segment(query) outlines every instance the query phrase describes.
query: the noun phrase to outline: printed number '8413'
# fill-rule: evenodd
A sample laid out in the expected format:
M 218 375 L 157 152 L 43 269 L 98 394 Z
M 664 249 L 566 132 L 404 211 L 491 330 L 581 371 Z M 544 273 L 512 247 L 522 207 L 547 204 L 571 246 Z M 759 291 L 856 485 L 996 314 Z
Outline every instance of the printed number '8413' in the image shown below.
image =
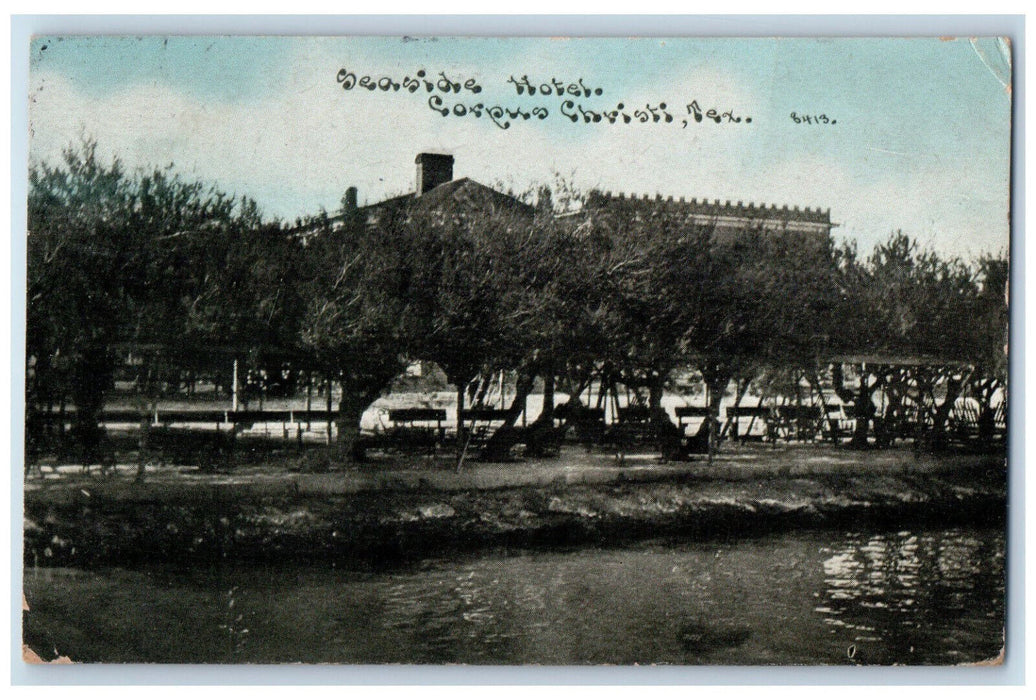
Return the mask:
M 802 114 L 795 112 L 790 112 L 790 118 L 797 124 L 802 124 L 831 125 L 836 124 L 836 120 L 828 117 L 826 114 L 821 114 L 817 115 L 813 114 Z

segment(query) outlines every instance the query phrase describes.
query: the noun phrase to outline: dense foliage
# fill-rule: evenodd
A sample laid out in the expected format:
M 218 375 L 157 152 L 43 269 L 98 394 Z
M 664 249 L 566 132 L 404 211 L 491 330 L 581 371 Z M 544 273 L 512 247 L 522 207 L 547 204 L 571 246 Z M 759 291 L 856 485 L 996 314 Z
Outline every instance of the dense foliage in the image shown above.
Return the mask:
M 854 362 L 859 387 L 848 387 L 840 362 L 833 377 L 836 391 L 855 406 L 865 430 L 874 416 L 869 396 L 880 387 L 907 402 L 911 386 L 952 402 L 967 384 L 986 396 L 1005 385 L 1008 261 L 988 255 L 971 264 L 924 250 L 899 233 L 862 259 L 853 246 L 836 247 L 825 237 L 750 228 L 733 237 L 690 221 L 661 202 L 614 203 L 557 216 L 547 188 L 536 194 L 538 205 L 501 206 L 487 199 L 435 207 L 414 196 L 382 211 L 376 219 L 321 216 L 295 228 L 264 220 L 253 201 L 234 198 L 165 170 L 128 174 L 119 162 L 102 163 L 92 142 L 66 152 L 63 162 L 32 167 L 28 205 L 27 396 L 30 415 L 70 403 L 84 432 L 95 426 L 107 391 L 129 355 L 145 356 L 134 381 L 142 396 L 149 396 L 193 373 L 227 374 L 229 357 L 240 358 L 248 367 L 318 376 L 340 387 L 342 440 L 355 440 L 362 411 L 413 361 L 435 362 L 462 392 L 501 371 L 513 372 L 522 402 L 538 376 L 549 391 L 557 378 L 575 395 L 595 377 L 644 391 L 654 409 L 673 375 L 692 369 L 702 374 L 716 410 L 728 383 L 789 369 L 814 377 L 837 355 L 931 358 L 905 381 L 894 367 Z

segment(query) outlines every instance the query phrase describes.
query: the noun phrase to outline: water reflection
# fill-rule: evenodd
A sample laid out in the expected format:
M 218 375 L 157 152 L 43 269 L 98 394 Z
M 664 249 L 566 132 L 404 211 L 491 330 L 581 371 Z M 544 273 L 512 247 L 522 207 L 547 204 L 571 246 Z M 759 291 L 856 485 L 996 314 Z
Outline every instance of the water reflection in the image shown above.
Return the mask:
M 819 604 L 814 609 L 828 626 L 849 631 L 857 649 L 853 660 L 864 663 L 955 663 L 970 658 L 966 650 L 987 658 L 995 657 L 1001 648 L 1004 616 L 1004 542 L 1001 536 L 977 537 L 960 528 L 920 534 L 906 532 L 872 535 L 850 534 L 839 547 L 824 548 L 825 588 Z
M 486 572 L 468 569 L 451 576 L 446 575 L 430 578 L 399 575 L 384 589 L 378 612 L 381 627 L 420 643 L 411 647 L 417 654 L 408 660 L 416 662 L 441 663 L 466 661 L 466 650 L 477 649 L 485 659 L 508 658 L 513 654 L 517 634 L 513 628 L 514 608 L 542 606 L 542 590 L 531 598 L 518 596 L 514 597 L 501 592 L 499 579 L 486 579 Z
M 24 588 L 33 609 L 30 630 L 78 661 L 220 662 L 599 663 L 741 664 L 952 663 L 990 658 L 999 651 L 1004 619 L 1004 535 L 996 530 L 949 530 L 890 533 L 792 533 L 772 537 L 710 542 L 643 542 L 611 549 L 584 549 L 562 552 L 504 552 L 426 560 L 406 567 L 377 572 L 287 565 L 282 567 L 233 566 L 183 571 L 164 569 L 86 571 L 45 569 L 27 571 Z

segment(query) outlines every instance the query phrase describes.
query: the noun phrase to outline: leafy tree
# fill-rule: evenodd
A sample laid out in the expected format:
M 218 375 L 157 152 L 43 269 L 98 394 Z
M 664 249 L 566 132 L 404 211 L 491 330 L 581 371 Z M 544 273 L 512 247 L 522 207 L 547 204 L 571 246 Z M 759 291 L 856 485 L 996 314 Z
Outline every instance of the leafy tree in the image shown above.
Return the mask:
M 363 449 L 360 440 L 360 420 L 365 410 L 408 365 L 411 339 L 413 301 L 408 293 L 410 284 L 407 272 L 408 250 L 404 234 L 405 214 L 398 212 L 371 226 L 359 221 L 350 222 L 337 231 L 329 226 L 311 238 L 306 255 L 308 263 L 303 279 L 303 295 L 308 301 L 301 321 L 300 346 L 327 377 L 337 379 L 341 388 L 339 411 L 339 442 L 346 455 L 362 459 Z
M 842 400 L 853 402 L 856 427 L 852 444 L 859 447 L 867 446 L 872 422 L 881 443 L 886 425 L 877 420 L 876 392 L 882 390 L 890 403 L 887 413 L 893 417 L 901 413 L 906 398 L 921 407 L 931 425 L 932 440 L 939 445 L 944 440 L 947 418 L 988 341 L 982 336 L 988 331 L 975 322 L 980 289 L 973 269 L 957 258 L 944 258 L 933 252 L 919 249 L 915 241 L 899 232 L 877 246 L 867 261 L 859 261 L 853 248 L 842 249 L 839 273 L 843 295 L 835 344 L 845 352 L 900 359 L 895 365 L 878 362 L 856 364 L 859 386 L 853 391 L 844 385 L 842 366 L 834 365 L 834 386 Z M 940 386 L 944 397 L 940 403 L 936 398 L 936 388 Z
M 590 197 L 588 201 L 588 258 L 596 262 L 595 271 L 588 275 L 596 292 L 589 295 L 605 310 L 601 317 L 607 359 L 627 386 L 647 389 L 647 404 L 654 419 L 664 431 L 669 420 L 661 409 L 662 391 L 675 369 L 693 366 L 699 368 L 709 390 L 709 406 L 715 418 L 731 377 L 750 377 L 758 366 L 792 364 L 813 369 L 827 337 L 835 296 L 831 247 L 827 237 L 751 227 L 732 231 L 695 223 L 683 206 L 669 202 Z M 714 421 L 705 421 L 702 428 L 707 431 Z
M 590 309 L 599 327 L 598 331 L 589 335 L 608 340 L 600 348 L 600 358 L 613 370 L 614 376 L 628 386 L 648 390 L 648 402 L 658 416 L 663 387 L 669 375 L 677 367 L 686 364 L 692 350 L 689 336 L 700 318 L 704 299 L 709 293 L 709 251 L 713 234 L 710 227 L 688 225 L 682 212 L 658 204 L 622 199 L 601 200 L 591 192 L 583 225 L 587 287 L 584 307 Z
M 993 398 L 999 390 L 1002 394 L 1002 400 L 1006 406 L 1008 359 L 1008 322 L 1009 316 L 1008 299 L 1009 262 L 1005 256 L 982 255 L 976 263 L 979 289 L 976 301 L 973 321 L 976 334 L 975 360 L 976 366 L 970 382 L 970 393 L 979 401 L 979 428 L 980 438 L 987 442 L 992 440 L 995 424 Z
M 516 372 L 516 395 L 504 415 L 504 420 L 487 447 L 487 456 L 503 457 L 515 439 L 514 424 L 537 375 L 543 376 L 547 398 L 540 422 L 553 425 L 550 398 L 559 345 L 568 319 L 558 291 L 573 249 L 571 238 L 555 224 L 549 205 L 543 204 L 538 212 L 518 201 L 482 192 L 477 186 L 465 204 L 446 209 L 416 201 L 408 214 L 406 239 L 410 246 L 406 264 L 409 296 L 418 311 L 413 315 L 418 324 L 411 330 L 413 356 L 438 364 L 457 388 L 457 409 L 465 406 L 465 387 L 480 377 L 479 388 L 471 398 L 479 406 L 492 377 L 503 370 Z
M 147 397 L 155 401 L 164 379 L 212 362 L 213 349 L 223 343 L 267 347 L 292 336 L 292 312 L 298 304 L 292 281 L 292 241 L 275 225 L 264 225 L 253 201 L 231 199 L 211 186 L 183 180 L 169 168 L 128 175 L 117 158 L 107 165 L 98 157 L 96 143 L 88 140 L 78 148 L 67 148 L 59 165 L 43 163 L 31 167 L 28 206 L 28 249 L 27 350 L 31 371 L 27 388 L 30 406 L 41 410 L 67 395 L 76 407 L 75 427 L 78 441 L 88 448 L 98 440 L 97 419 L 117 363 L 129 348 L 138 355 L 149 347 L 150 360 L 138 378 L 141 402 Z M 148 421 L 142 418 L 142 446 L 146 448 Z
M 136 253 L 126 219 L 133 202 L 133 186 L 117 158 L 107 165 L 98 158 L 95 143 L 87 142 L 78 149 L 65 149 L 61 165 L 39 164 L 29 168 L 27 271 L 27 356 L 33 368 L 27 387 L 29 411 L 42 410 L 70 398 L 77 408 L 73 428 L 82 443 L 93 447 L 99 438 L 96 428 L 105 390 L 110 387 L 112 379 L 111 345 L 117 336 L 127 291 L 123 283 L 126 271 L 136 263 Z

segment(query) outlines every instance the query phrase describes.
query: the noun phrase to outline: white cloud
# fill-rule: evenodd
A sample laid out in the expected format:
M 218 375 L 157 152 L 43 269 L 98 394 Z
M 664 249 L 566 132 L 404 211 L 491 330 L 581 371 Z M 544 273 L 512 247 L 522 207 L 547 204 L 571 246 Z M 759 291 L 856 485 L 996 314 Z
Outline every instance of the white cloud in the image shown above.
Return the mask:
M 246 101 L 221 101 L 189 96 L 158 84 L 128 86 L 99 99 L 84 94 L 64 77 L 44 70 L 31 77 L 30 150 L 32 159 L 55 159 L 64 147 L 85 135 L 96 139 L 103 153 L 119 156 L 130 168 L 174 163 L 182 173 L 219 184 L 224 190 L 254 196 L 267 213 L 289 218 L 336 206 L 346 186 L 358 186 L 361 203 L 412 190 L 415 154 L 427 149 L 454 153 L 457 173 L 489 184 L 502 181 L 520 189 L 537 182 L 551 182 L 555 171 L 571 176 L 576 185 L 616 191 L 826 207 L 843 226 L 837 232 L 859 238 L 864 249 L 899 228 L 948 251 L 961 254 L 1006 248 L 1006 181 L 1003 201 L 973 201 L 964 178 L 936 158 L 908 158 L 868 151 L 866 139 L 836 141 L 834 136 L 807 138 L 767 119 L 767 104 L 734 74 L 712 69 L 695 69 L 693 76 L 677 82 L 659 79 L 627 93 L 588 100 L 588 105 L 611 106 L 617 98 L 630 105 L 666 100 L 675 119 L 683 120 L 688 100 L 755 118 L 752 124 L 673 124 L 589 125 L 565 123 L 554 113 L 545 122 L 518 122 L 505 132 L 484 119 L 440 117 L 426 107 L 427 96 L 341 90 L 333 80 L 339 66 L 356 56 L 344 56 L 341 43 L 306 45 L 269 98 Z M 504 100 L 508 104 L 541 104 L 517 97 L 503 82 L 510 72 L 453 62 L 445 68 L 459 75 L 477 77 L 487 88 L 478 98 L 455 96 L 452 101 Z M 522 71 L 531 75 L 558 76 L 552 56 L 534 55 L 522 60 Z M 404 75 L 416 65 L 366 60 L 361 65 L 375 75 Z M 554 112 L 561 101 L 543 100 Z M 596 76 L 586 74 L 587 84 L 597 84 Z

